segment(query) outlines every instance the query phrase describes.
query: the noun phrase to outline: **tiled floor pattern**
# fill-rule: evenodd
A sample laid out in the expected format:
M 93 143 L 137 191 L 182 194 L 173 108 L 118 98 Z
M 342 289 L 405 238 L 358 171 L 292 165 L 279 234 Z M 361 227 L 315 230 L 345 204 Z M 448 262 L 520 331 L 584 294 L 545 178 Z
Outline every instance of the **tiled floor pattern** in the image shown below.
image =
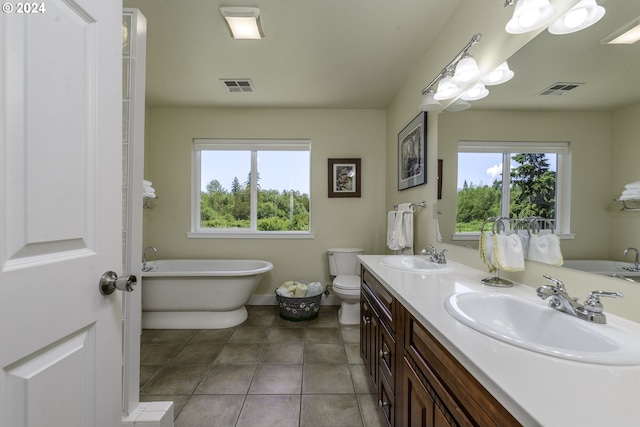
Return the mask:
M 144 330 L 142 335 L 140 401 L 175 401 L 175 427 L 260 427 L 264 426 L 293 427 L 381 427 L 386 425 L 377 406 L 377 399 L 359 355 L 359 326 L 341 326 L 337 320 L 337 306 L 322 306 L 318 317 L 311 321 L 291 322 L 280 319 L 276 306 L 248 306 L 249 318 L 241 326 L 220 330 Z

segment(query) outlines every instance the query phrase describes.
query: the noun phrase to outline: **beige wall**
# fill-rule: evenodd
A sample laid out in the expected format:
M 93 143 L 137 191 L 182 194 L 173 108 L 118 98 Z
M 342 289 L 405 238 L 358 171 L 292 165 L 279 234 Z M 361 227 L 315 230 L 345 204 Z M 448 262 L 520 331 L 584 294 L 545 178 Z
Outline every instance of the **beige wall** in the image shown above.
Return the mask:
M 611 181 L 610 195 L 612 199 L 618 198 L 625 185 L 631 182 L 640 181 L 640 103 L 615 111 L 612 116 L 612 122 Z M 609 241 L 609 259 L 631 262 L 635 259 L 629 254 L 626 258 L 622 256 L 624 249 L 628 247 L 635 247 L 640 249 L 640 211 L 620 211 L 620 202 L 614 204 L 615 208 L 611 211 L 610 224 L 611 237 Z
M 385 229 L 384 162 L 385 154 L 385 112 L 381 110 L 317 110 L 149 108 L 147 114 L 145 173 L 147 179 L 152 181 L 158 196 L 152 203 L 152 209 L 145 209 L 145 245 L 153 245 L 159 250 L 159 258 L 263 259 L 274 263 L 274 269 L 264 276 L 255 294 L 272 296 L 274 291 L 283 281 L 297 279 L 330 283 L 326 252 L 329 247 L 361 247 L 368 253 L 380 253 L 384 248 L 383 233 L 375 231 Z M 186 233 L 190 231 L 191 183 L 191 150 L 192 138 L 311 138 L 311 194 L 313 239 L 188 239 Z M 353 158 L 362 159 L 362 198 L 327 198 L 327 158 Z
M 459 140 L 500 141 L 568 141 L 572 159 L 570 232 L 575 234 L 575 240 L 564 239 L 561 244 L 564 258 L 569 259 L 607 259 L 609 234 L 609 210 L 612 204 L 610 190 L 611 114 L 606 112 L 555 112 L 475 111 L 471 109 L 463 112 L 441 114 L 439 118 L 438 139 L 438 157 L 444 159 L 443 197 L 439 204 L 443 213 L 440 225 L 444 241 L 450 244 L 455 225 L 457 181 L 457 149 Z M 456 244 L 467 244 L 477 248 L 477 242 L 457 241 Z

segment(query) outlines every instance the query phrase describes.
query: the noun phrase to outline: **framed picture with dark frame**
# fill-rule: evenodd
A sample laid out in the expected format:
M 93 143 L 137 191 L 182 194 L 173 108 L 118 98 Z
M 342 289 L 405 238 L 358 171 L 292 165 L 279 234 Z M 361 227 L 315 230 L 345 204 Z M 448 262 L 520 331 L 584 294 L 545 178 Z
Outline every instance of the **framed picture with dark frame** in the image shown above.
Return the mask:
M 328 197 L 361 197 L 361 159 L 357 158 L 345 158 L 341 159 L 328 159 Z
M 427 112 L 420 112 L 398 135 L 398 190 L 402 190 L 427 183 L 426 182 L 426 136 Z

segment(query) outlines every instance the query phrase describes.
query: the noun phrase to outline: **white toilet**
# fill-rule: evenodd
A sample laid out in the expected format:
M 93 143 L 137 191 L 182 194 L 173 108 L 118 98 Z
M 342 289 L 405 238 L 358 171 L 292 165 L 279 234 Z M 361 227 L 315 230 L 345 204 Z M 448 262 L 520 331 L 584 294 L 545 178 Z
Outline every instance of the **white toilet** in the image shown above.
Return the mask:
M 330 248 L 328 253 L 330 277 L 334 277 L 332 284 L 333 291 L 341 300 L 341 306 L 339 310 L 339 323 L 347 325 L 354 325 L 360 323 L 360 265 L 357 256 L 363 253 L 363 249 L 357 248 Z

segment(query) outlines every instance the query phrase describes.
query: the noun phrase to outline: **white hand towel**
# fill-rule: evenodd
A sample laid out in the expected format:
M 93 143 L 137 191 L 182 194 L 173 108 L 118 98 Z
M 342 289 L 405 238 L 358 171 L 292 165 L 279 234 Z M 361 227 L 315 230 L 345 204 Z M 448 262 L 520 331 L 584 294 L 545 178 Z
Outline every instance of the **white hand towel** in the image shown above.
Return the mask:
M 155 189 L 152 187 L 144 187 L 143 190 L 144 193 L 148 193 L 155 194 Z
M 302 298 L 306 296 L 308 288 L 306 284 L 302 283 L 296 283 L 296 288 L 294 293 L 294 297 L 298 298 Z
M 407 254 L 409 255 L 413 254 L 413 212 L 411 211 L 409 203 L 403 203 L 398 205 L 396 220 L 395 232 L 398 237 L 398 243 L 403 254 Z
M 563 263 L 563 259 L 560 246 L 560 241 L 557 235 L 553 234 L 545 234 L 533 233 L 529 240 L 528 259 L 534 261 L 540 262 L 552 265 L 561 266 Z
M 276 293 L 281 296 L 283 297 L 292 298 L 293 296 L 289 290 L 286 288 L 280 287 L 276 289 Z
M 143 198 L 148 198 L 152 199 L 157 197 L 155 193 L 156 192 L 143 192 Z
M 525 259 L 528 259 L 528 252 L 530 235 L 529 235 L 528 231 L 523 230 L 519 230 L 518 229 L 517 234 L 521 241 L 523 249 L 523 254 Z
M 515 234 L 508 235 L 503 233 L 494 235 L 494 263 L 497 268 L 504 271 L 523 271 L 525 267 L 522 243 L 519 237 Z
M 398 237 L 395 230 L 396 224 L 396 219 L 397 211 L 389 211 L 387 215 L 388 228 L 387 229 L 387 246 L 392 250 L 397 250 L 401 248 L 398 244 Z
M 152 186 L 152 182 L 147 180 L 143 180 L 143 186 L 151 187 Z
M 482 232 L 480 235 L 480 241 L 479 245 L 480 257 L 487 266 L 489 272 L 493 273 L 496 269 L 493 261 L 493 235 Z
M 625 189 L 640 189 L 640 181 L 636 181 L 625 185 Z
M 627 189 L 623 190 L 622 195 L 640 195 L 640 188 L 634 188 L 630 189 Z

